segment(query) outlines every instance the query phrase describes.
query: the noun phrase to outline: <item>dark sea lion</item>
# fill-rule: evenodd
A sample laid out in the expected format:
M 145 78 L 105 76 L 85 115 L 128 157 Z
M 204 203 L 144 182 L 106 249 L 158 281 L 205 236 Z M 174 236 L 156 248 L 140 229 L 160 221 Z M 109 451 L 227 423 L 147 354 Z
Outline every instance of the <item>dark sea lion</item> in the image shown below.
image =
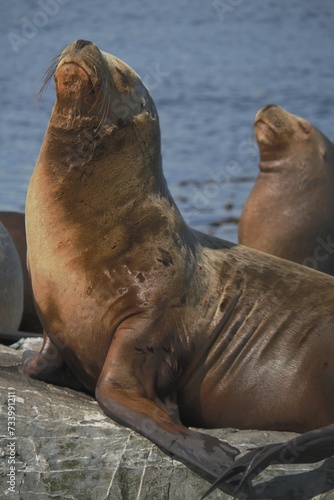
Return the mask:
M 0 212 L 0 220 L 4 225 L 9 233 L 15 245 L 17 251 L 20 258 L 23 275 L 24 291 L 24 301 L 22 319 L 19 328 L 21 331 L 28 332 L 41 333 L 43 329 L 40 322 L 35 308 L 31 283 L 27 268 L 27 251 L 25 227 L 25 217 L 24 213 L 14 212 Z M 19 333 L 16 334 L 20 337 Z
M 260 154 L 259 174 L 243 210 L 239 223 L 239 243 L 296 262 L 300 263 L 329 274 L 334 275 L 334 144 L 318 130 L 307 121 L 288 112 L 276 105 L 267 105 L 256 114 L 254 128 Z
M 49 76 L 54 72 L 57 98 L 28 191 L 26 214 L 28 257 L 33 289 L 45 333 L 43 346 L 39 354 L 27 352 L 24 357 L 25 371 L 33 377 L 59 384 L 84 388 L 93 394 L 108 416 L 144 435 L 171 455 L 207 477 L 216 478 L 229 469 L 238 450 L 206 434 L 189 430 L 188 426 L 212 428 L 227 427 L 288 430 L 302 432 L 334 423 L 334 278 L 280 259 L 200 233 L 187 226 L 169 193 L 162 171 L 159 122 L 153 101 L 137 74 L 122 61 L 101 51 L 91 42 L 79 40 L 65 49 Z M 328 456 L 334 453 L 332 446 L 326 450 Z
M 0 221 L 0 330 L 7 332 L 17 330 L 21 322 L 23 307 L 23 279 L 21 266 L 19 256 L 11 237 L 4 225 Z

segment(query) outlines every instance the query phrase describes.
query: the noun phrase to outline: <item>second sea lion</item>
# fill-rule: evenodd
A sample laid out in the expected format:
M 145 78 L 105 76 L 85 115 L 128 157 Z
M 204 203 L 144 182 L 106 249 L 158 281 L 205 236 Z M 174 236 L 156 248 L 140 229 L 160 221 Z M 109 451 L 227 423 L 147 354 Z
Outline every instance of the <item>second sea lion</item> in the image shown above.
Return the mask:
M 255 118 L 254 128 L 260 154 L 259 174 L 242 212 L 239 224 L 239 243 L 307 266 L 332 275 L 334 274 L 334 144 L 323 134 L 306 120 L 294 115 L 275 105 L 267 105 L 258 112 Z

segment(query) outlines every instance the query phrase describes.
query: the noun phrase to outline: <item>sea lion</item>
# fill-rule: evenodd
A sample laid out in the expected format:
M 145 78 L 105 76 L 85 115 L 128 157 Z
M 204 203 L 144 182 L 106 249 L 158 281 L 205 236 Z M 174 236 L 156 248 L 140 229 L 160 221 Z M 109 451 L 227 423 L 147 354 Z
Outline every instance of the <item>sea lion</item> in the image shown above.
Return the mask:
M 334 144 L 324 135 L 307 121 L 286 111 L 277 105 L 269 104 L 261 109 L 255 117 L 254 130 L 260 153 L 259 174 L 243 210 L 239 223 L 239 243 L 313 268 L 334 275 Z
M 112 419 L 141 433 L 174 457 L 210 478 L 217 478 L 231 466 L 238 450 L 204 433 L 191 430 L 187 426 L 212 428 L 230 426 L 242 428 L 283 429 L 302 432 L 334 423 L 334 347 L 333 328 L 334 278 L 260 252 L 203 234 L 189 227 L 180 214 L 168 190 L 162 169 L 159 121 L 153 101 L 138 75 L 122 61 L 100 50 L 91 42 L 79 40 L 67 47 L 48 73 L 49 77 L 54 73 L 57 97 L 38 160 L 29 185 L 26 208 L 28 260 L 35 299 L 44 329 L 44 343 L 39 353 L 27 352 L 24 356 L 24 369 L 31 376 L 54 383 L 84 388 L 95 396 L 99 404 Z M 333 446 L 326 450 L 328 456 L 334 452 Z
M 8 331 L 17 330 L 21 322 L 23 307 L 23 279 L 21 266 L 19 256 L 12 240 L 4 225 L 0 221 L 0 330 Z
M 24 301 L 22 319 L 19 328 L 21 331 L 26 332 L 42 333 L 43 329 L 39 320 L 34 303 L 32 289 L 30 279 L 27 268 L 27 251 L 25 227 L 25 217 L 24 213 L 16 212 L 0 212 L 0 220 L 4 225 L 9 233 L 14 243 L 20 259 L 23 274 L 24 292 Z M 16 334 L 20 337 L 20 333 Z

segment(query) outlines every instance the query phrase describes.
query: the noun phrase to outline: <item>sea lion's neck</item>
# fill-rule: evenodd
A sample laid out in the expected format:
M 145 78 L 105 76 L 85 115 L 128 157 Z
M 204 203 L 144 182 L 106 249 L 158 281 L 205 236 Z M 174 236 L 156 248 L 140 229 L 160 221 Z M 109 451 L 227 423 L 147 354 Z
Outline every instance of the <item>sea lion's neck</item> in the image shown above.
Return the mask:
M 107 192 L 113 191 L 113 195 L 117 198 L 126 194 L 131 197 L 131 189 L 136 191 L 136 197 L 141 190 L 147 195 L 151 192 L 169 196 L 162 170 L 162 164 L 160 148 L 160 133 L 158 125 L 149 115 L 137 118 L 126 124 L 116 125 L 107 121 L 101 124 L 97 119 L 89 118 L 82 119 L 76 118 L 64 127 L 64 117 L 52 116 L 45 137 L 41 153 L 43 174 L 50 176 L 50 183 L 76 185 L 76 191 L 80 191 L 81 195 L 90 197 L 93 193 L 92 184 L 95 181 L 99 183 L 99 189 L 101 193 L 101 183 L 108 183 Z M 140 120 L 145 120 L 145 127 L 140 124 Z
M 259 169 L 261 173 L 279 173 L 283 171 L 285 172 L 286 167 L 285 166 L 286 162 L 281 159 L 275 159 L 271 160 L 260 160 L 259 165 Z
M 100 135 L 96 134 L 95 124 L 89 128 L 83 127 L 75 131 L 58 129 L 51 120 L 43 144 L 39 160 L 34 173 L 34 179 L 31 188 L 39 199 L 44 213 L 47 206 L 47 213 L 64 218 L 71 227 L 79 227 L 84 220 L 86 239 L 88 234 L 96 235 L 96 226 L 101 227 L 106 233 L 121 225 L 125 231 L 135 233 L 147 230 L 149 217 L 155 221 L 154 226 L 162 226 L 168 218 L 182 230 L 185 224 L 170 194 L 162 171 L 160 145 L 160 132 L 156 122 L 150 117 L 144 116 L 145 126 L 138 124 L 139 118 L 126 126 L 112 126 L 101 128 Z M 86 229 L 89 224 L 93 225 L 91 233 Z M 38 189 L 33 187 L 37 182 L 39 185 Z
M 293 151 L 289 147 L 285 146 L 285 147 L 260 150 L 259 168 L 260 172 L 265 173 L 278 173 L 282 172 L 286 175 L 291 168 L 295 170 L 296 160 L 296 156 Z

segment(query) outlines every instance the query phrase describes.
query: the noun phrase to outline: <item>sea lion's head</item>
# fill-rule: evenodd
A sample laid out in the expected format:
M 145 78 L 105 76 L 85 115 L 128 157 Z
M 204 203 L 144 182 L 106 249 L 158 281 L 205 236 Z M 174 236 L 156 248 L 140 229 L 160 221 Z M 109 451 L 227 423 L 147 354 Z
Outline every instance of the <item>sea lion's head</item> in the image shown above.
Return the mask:
M 148 90 L 136 72 L 124 62 L 112 55 L 101 51 L 94 43 L 83 40 L 77 40 L 67 47 L 56 57 L 48 70 L 42 90 L 53 76 L 56 90 L 56 100 L 41 153 L 44 164 L 56 174 L 75 171 L 86 178 L 98 169 L 101 177 L 112 179 L 116 186 L 116 177 L 124 186 L 137 176 L 149 183 L 148 176 L 151 172 L 151 167 L 155 169 L 153 173 L 156 178 L 161 178 L 160 159 L 160 129 L 156 108 Z M 131 165 L 132 169 L 128 174 L 124 168 L 125 164 Z M 146 167 L 146 174 L 142 172 Z
M 152 99 L 147 89 L 136 72 L 125 63 L 116 57 L 101 51 L 94 43 L 84 40 L 77 40 L 63 50 L 61 54 L 54 59 L 46 75 L 42 91 L 52 76 L 54 76 L 57 98 L 53 114 L 61 121 L 62 116 L 66 120 L 67 128 L 78 127 L 78 119 L 90 119 L 93 123 L 95 117 L 100 126 L 105 123 L 123 125 L 135 116 L 144 112 L 156 117 L 156 110 Z
M 275 104 L 268 104 L 259 110 L 254 121 L 254 130 L 260 154 L 260 163 L 266 164 L 272 162 L 288 161 L 291 158 L 294 165 L 307 163 L 308 164 L 334 163 L 334 149 L 333 145 L 324 135 L 305 119 L 290 113 Z
M 67 47 L 55 60 L 47 74 L 45 85 L 54 75 L 56 99 L 33 177 L 30 191 L 43 198 L 43 206 L 50 212 L 54 211 L 57 219 L 62 215 L 68 226 L 75 227 L 77 223 L 84 221 L 95 226 L 93 233 L 98 225 L 104 235 L 111 232 L 110 227 L 124 219 L 123 226 L 127 224 L 128 215 L 135 205 L 137 209 L 132 215 L 132 219 L 145 220 L 143 204 L 152 196 L 164 197 L 166 205 L 170 206 L 172 202 L 165 181 L 162 170 L 160 130 L 156 108 L 148 90 L 136 72 L 121 60 L 100 50 L 94 43 L 78 40 Z M 152 207 L 147 212 L 147 217 L 152 217 Z M 96 225 L 97 216 L 104 220 Z

